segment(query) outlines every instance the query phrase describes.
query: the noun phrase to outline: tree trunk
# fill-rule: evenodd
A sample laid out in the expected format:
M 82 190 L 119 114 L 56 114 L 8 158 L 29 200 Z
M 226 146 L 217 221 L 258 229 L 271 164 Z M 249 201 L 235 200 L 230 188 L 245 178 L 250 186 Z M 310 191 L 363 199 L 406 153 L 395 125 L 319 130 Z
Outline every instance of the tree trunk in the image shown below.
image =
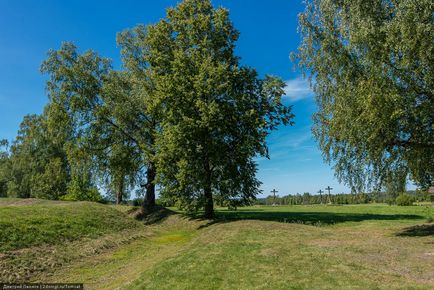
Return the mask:
M 213 218 L 214 214 L 213 204 L 212 187 L 211 182 L 212 184 L 211 176 L 212 172 L 211 171 L 208 155 L 209 154 L 205 154 L 204 162 L 205 180 L 204 191 L 205 203 L 204 208 L 205 212 L 204 217 L 208 219 L 209 219 Z
M 147 165 L 147 178 L 146 191 L 143 203 L 142 208 L 143 213 L 148 213 L 152 211 L 155 207 L 155 184 L 156 170 L 155 165 L 151 160 Z
M 213 199 L 211 187 L 207 185 L 205 188 L 204 192 L 205 198 L 205 207 L 204 205 L 205 213 L 205 218 L 209 219 L 213 218 L 214 214 L 213 205 Z
M 123 195 L 124 183 L 124 179 L 122 176 L 119 181 L 118 188 L 116 196 L 116 204 L 121 204 L 123 200 Z

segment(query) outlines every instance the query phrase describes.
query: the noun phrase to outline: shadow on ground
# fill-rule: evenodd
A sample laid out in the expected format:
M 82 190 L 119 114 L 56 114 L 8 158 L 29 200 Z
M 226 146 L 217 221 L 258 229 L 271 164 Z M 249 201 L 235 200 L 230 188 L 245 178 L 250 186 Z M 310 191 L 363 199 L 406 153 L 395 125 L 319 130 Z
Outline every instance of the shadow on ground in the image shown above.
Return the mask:
M 162 222 L 168 217 L 174 214 L 176 214 L 177 213 L 173 211 L 164 207 L 158 206 L 156 206 L 151 212 L 144 214 L 141 209 L 142 208 L 135 208 L 128 212 L 129 215 L 136 219 L 144 222 L 144 224 L 148 225 L 153 224 L 157 224 Z
M 434 224 L 426 224 L 422 225 L 418 225 L 405 228 L 396 235 L 399 236 L 410 236 L 415 237 L 420 236 L 418 237 L 427 236 L 434 236 Z
M 254 210 L 243 210 L 239 211 L 217 212 L 214 219 L 201 227 L 206 227 L 218 223 L 222 223 L 240 220 L 253 220 L 274 221 L 288 223 L 296 223 L 316 226 L 329 225 L 346 222 L 358 222 L 372 220 L 414 220 L 423 219 L 423 216 L 416 215 L 394 214 L 370 214 L 344 213 L 322 212 L 270 212 Z

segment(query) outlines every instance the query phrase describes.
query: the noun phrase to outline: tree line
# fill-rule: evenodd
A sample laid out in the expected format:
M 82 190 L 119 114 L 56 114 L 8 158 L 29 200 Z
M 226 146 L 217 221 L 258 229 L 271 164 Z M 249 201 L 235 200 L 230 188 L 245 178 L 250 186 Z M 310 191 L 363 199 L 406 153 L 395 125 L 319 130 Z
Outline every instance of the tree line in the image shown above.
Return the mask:
M 378 203 L 399 204 L 399 200 L 405 197 L 410 201 L 410 204 L 414 202 L 430 202 L 434 201 L 434 195 L 430 194 L 429 192 L 417 190 L 418 191 L 410 191 L 398 193 L 391 193 L 383 191 L 381 192 L 359 193 L 350 194 L 346 193 L 332 194 L 312 194 L 308 192 L 301 194 L 298 193 L 294 195 L 278 196 L 275 197 L 270 195 L 264 198 L 259 198 L 253 203 L 260 205 L 299 205 L 328 204 L 357 204 Z

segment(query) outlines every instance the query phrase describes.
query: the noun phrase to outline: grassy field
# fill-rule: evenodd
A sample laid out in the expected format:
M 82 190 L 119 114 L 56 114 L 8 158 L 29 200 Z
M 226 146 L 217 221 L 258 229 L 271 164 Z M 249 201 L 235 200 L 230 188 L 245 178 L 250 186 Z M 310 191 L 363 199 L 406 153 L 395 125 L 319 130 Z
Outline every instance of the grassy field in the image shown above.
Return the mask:
M 129 208 L 86 203 L 58 202 L 0 199 L 0 224 L 2 231 L 5 226 L 9 234 L 1 234 L 0 267 L 0 281 L 83 282 L 88 289 L 434 289 L 434 224 L 427 222 L 433 219 L 434 207 L 430 206 L 403 207 L 380 205 L 250 207 L 232 211 L 218 208 L 217 217 L 214 221 L 195 219 L 175 212 L 153 225 L 144 225 L 128 215 Z

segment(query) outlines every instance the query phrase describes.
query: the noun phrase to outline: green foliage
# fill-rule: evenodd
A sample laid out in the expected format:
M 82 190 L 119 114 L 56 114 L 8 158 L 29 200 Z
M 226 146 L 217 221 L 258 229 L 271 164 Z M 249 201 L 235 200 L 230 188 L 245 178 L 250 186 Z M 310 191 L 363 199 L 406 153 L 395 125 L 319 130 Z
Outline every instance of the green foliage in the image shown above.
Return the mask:
M 396 171 L 391 173 L 386 177 L 385 182 L 385 186 L 386 191 L 388 194 L 392 199 L 396 199 L 397 195 L 406 191 L 407 174 L 408 174 L 406 170 L 398 170 Z
M 411 206 L 413 203 L 413 199 L 410 195 L 403 193 L 396 198 L 396 204 L 399 206 Z
M 34 177 L 32 180 L 32 184 L 34 195 L 33 197 L 49 199 L 58 199 L 65 194 L 65 185 L 69 179 L 69 177 L 64 160 L 58 157 L 54 157 L 48 159 L 42 171 L 34 173 Z
M 8 196 L 25 197 L 34 197 L 52 199 L 57 199 L 61 196 L 66 193 L 66 185 L 69 179 L 66 152 L 64 148 L 65 140 L 59 139 L 49 128 L 47 122 L 47 114 L 46 111 L 41 115 L 31 115 L 25 116 L 16 139 L 12 144 L 9 160 L 9 172 L 7 178 L 8 181 L 7 186 Z
M 378 192 L 371 192 L 369 193 L 364 193 L 346 194 L 342 193 L 338 194 L 331 194 L 313 195 L 308 193 L 282 196 L 269 196 L 265 198 L 258 198 L 255 202 L 255 204 L 262 205 L 270 205 L 274 204 L 281 205 L 287 205 L 330 204 L 356 204 L 379 203 L 386 203 L 390 205 L 396 204 L 396 198 L 400 193 Z M 430 194 L 426 192 L 417 190 L 418 191 L 408 191 L 404 194 L 410 197 L 412 201 L 421 202 L 430 202 Z
M 147 26 L 141 25 L 118 34 L 117 41 L 122 54 L 123 70 L 114 71 L 109 60 L 90 50 L 80 54 L 73 43 L 64 43 L 59 50 L 50 50 L 40 70 L 49 76 L 46 84 L 49 102 L 43 115 L 25 118 L 20 135 L 12 149 L 12 177 L 7 190 L 18 196 L 73 200 L 100 200 L 96 187 L 105 187 L 110 198 L 115 197 L 119 204 L 137 184 L 145 188 L 144 205 L 155 206 L 155 183 L 162 183 L 162 199 L 192 211 L 204 208 L 207 216 L 213 216 L 213 198 L 230 207 L 249 204 L 259 192 L 260 181 L 256 177 L 257 165 L 253 158 L 260 156 L 268 157 L 266 137 L 281 124 L 292 124 L 293 115 L 290 107 L 285 107 L 281 101 L 285 84 L 280 78 L 270 76 L 260 79 L 254 69 L 242 66 L 234 51 L 239 32 L 232 26 L 227 9 L 213 7 L 210 1 L 187 0 L 167 10 L 167 16 L 156 24 Z
M 61 197 L 61 200 L 70 201 L 93 201 L 98 202 L 102 201 L 102 197 L 96 187 L 91 187 L 86 183 L 84 183 L 84 185 L 82 180 L 78 180 L 74 178 L 68 185 L 67 194 Z
M 175 7 L 167 10 L 167 17 L 156 24 L 147 27 L 139 26 L 118 36 L 124 48 L 135 47 L 142 57 L 141 61 L 149 65 L 148 76 L 153 86 L 155 99 L 154 106 L 160 110 L 161 118 L 161 131 L 156 141 L 158 150 L 156 156 L 158 180 L 163 186 L 161 194 L 165 198 L 171 198 L 180 206 L 190 211 L 205 207 L 205 211 L 208 216 L 212 215 L 213 195 L 235 203 L 245 203 L 256 196 L 260 182 L 255 177 L 257 168 L 253 158 L 258 155 L 267 156 L 266 136 L 281 123 L 288 124 L 292 118 L 291 109 L 282 105 L 281 100 L 283 93 L 284 82 L 277 78 L 268 76 L 262 81 L 254 70 L 240 65 L 234 53 L 235 43 L 239 34 L 230 22 L 228 11 L 222 8 L 214 9 L 209 1 L 187 0 Z M 135 54 L 128 52 L 127 56 L 132 59 Z
M 8 196 L 25 197 L 32 197 L 48 199 L 63 199 L 64 195 L 68 193 L 67 200 L 97 200 L 101 198 L 92 184 L 92 176 L 89 157 L 80 147 L 79 140 L 73 136 L 69 127 L 70 121 L 54 104 L 49 104 L 41 115 L 34 115 L 26 116 L 21 124 L 17 139 L 13 142 L 8 159 L 6 176 Z
M 389 206 L 394 205 L 396 201 L 396 199 L 391 198 L 387 198 L 385 201 Z
M 67 193 L 63 199 L 66 200 L 74 200 L 97 201 L 103 200 L 96 186 L 95 181 L 92 164 L 92 158 L 90 154 L 86 150 L 75 145 L 70 145 L 72 146 L 68 146 L 68 158 L 71 169 L 71 179 L 67 187 Z
M 97 154 L 98 172 L 103 182 L 106 186 L 109 199 L 114 199 L 116 203 L 120 203 L 125 199 L 129 199 L 129 191 L 133 189 L 141 178 L 140 165 L 135 158 L 137 155 L 134 146 L 127 140 L 122 140 L 121 135 L 119 137 L 121 141 L 110 146 L 110 152 L 103 152 L 104 156 Z
M 135 206 L 139 206 L 143 204 L 143 198 L 136 198 L 132 200 L 132 205 Z
M 9 144 L 7 140 L 0 140 L 0 197 L 6 197 L 7 195 L 8 172 L 9 172 L 8 167 L 10 164 L 9 160 L 8 145 Z
M 399 184 L 408 176 L 424 188 L 428 187 L 433 179 L 434 139 L 432 106 L 434 95 L 434 47 L 432 41 L 434 37 L 433 15 L 434 3 L 429 0 L 405 0 L 401 1 L 361 0 L 325 1 L 311 0 L 307 2 L 306 11 L 300 15 L 300 28 L 303 38 L 297 57 L 305 72 L 310 74 L 319 110 L 314 116 L 314 125 L 313 132 L 327 161 L 333 163 L 338 178 L 357 191 L 372 187 L 378 188 L 397 179 Z
M 294 195 L 278 196 L 269 196 L 265 198 L 259 199 L 256 202 L 256 204 L 267 205 L 277 204 L 278 205 L 293 205 L 326 204 L 364 204 L 376 201 L 379 202 L 383 202 L 383 200 L 377 201 L 372 194 L 361 193 L 353 194 L 331 194 L 313 195 L 307 192 L 302 195 L 298 194 Z
M 127 190 L 142 182 L 144 167 L 150 168 L 149 163 L 154 151 L 153 145 L 155 132 L 156 122 L 148 106 L 149 95 L 145 89 L 146 79 L 137 72 L 127 59 L 123 59 L 128 72 L 113 71 L 109 60 L 101 57 L 91 50 L 79 55 L 76 47 L 71 43 L 66 43 L 57 51 L 50 51 L 47 59 L 43 64 L 41 70 L 50 77 L 47 83 L 51 104 L 55 106 L 69 118 L 74 132 L 74 137 L 80 145 L 78 149 L 86 153 L 93 160 L 91 170 L 95 173 L 92 179 L 97 180 L 107 187 L 109 196 L 115 195 L 119 203 L 127 194 Z M 147 183 L 153 185 L 154 179 L 148 177 Z

